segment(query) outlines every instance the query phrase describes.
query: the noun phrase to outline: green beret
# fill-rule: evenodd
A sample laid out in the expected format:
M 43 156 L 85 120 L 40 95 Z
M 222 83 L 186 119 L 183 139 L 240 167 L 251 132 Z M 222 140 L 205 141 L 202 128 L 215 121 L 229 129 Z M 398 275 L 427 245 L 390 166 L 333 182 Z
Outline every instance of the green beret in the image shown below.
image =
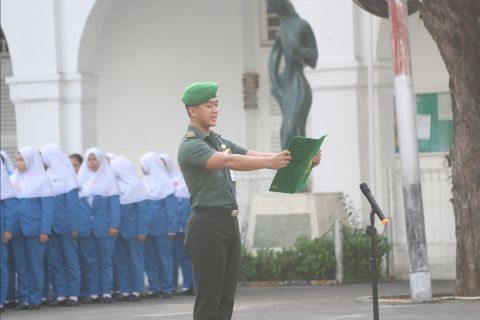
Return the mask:
M 215 97 L 216 97 L 216 93 L 218 88 L 218 83 L 214 82 L 195 82 L 188 85 L 184 91 L 183 95 L 181 99 L 184 104 L 188 106 L 192 106 L 204 103 Z

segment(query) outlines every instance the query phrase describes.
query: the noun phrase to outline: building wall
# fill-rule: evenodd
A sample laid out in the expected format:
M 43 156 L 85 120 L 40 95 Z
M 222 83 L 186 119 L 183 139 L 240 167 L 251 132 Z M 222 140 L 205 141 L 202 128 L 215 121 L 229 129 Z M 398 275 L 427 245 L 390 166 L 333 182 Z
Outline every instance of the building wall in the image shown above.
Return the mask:
M 114 2 L 104 22 L 94 60 L 93 71 L 98 79 L 97 119 L 96 124 L 98 145 L 106 151 L 124 155 L 135 161 L 146 151 L 166 152 L 175 158 L 179 142 L 185 133 L 189 118 L 180 100 L 184 86 L 195 81 L 217 81 L 219 85 L 220 113 L 218 131 L 242 145 L 246 143 L 245 132 L 245 116 L 242 99 L 243 50 L 242 43 L 242 16 L 237 13 L 241 11 L 241 2 L 214 0 L 196 1 L 178 0 L 160 1 L 148 0 L 134 1 L 121 0 Z

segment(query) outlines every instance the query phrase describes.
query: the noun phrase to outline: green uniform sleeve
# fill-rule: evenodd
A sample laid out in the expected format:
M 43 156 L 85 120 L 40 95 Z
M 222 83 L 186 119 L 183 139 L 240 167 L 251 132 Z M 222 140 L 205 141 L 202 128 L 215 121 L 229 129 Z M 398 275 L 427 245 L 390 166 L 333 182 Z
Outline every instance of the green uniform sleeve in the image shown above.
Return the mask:
M 198 167 L 205 168 L 208 160 L 216 151 L 210 147 L 203 141 L 199 139 L 192 139 L 182 144 L 179 151 L 179 163 L 187 164 Z
M 222 138 L 222 140 L 226 142 L 226 143 L 229 147 L 231 150 L 233 154 L 237 154 L 244 155 L 248 152 L 248 150 L 240 146 L 239 146 L 233 142 L 229 140 Z

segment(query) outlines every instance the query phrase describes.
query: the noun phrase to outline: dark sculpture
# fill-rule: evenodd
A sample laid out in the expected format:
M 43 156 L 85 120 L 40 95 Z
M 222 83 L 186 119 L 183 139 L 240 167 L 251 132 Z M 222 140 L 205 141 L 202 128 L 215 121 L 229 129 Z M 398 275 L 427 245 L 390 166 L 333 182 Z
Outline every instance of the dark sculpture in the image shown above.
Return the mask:
M 282 149 L 286 148 L 292 136 L 292 135 L 305 136 L 305 130 L 307 117 L 312 103 L 312 94 L 310 86 L 303 72 L 305 65 L 315 68 L 318 55 L 316 41 L 312 30 L 309 24 L 298 15 L 293 6 L 289 0 L 267 0 L 269 10 L 278 14 L 280 21 L 280 29 L 271 52 L 269 62 L 269 72 L 272 85 L 272 94 L 279 104 L 281 109 L 282 116 L 281 135 L 281 141 Z M 281 67 L 282 57 L 284 62 L 283 71 L 280 71 Z

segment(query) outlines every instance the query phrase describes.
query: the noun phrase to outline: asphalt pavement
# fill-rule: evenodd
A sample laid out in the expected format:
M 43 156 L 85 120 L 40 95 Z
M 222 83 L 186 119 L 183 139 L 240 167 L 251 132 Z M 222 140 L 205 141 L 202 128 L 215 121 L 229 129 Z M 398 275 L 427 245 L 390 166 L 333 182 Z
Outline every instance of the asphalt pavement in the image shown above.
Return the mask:
M 254 320 L 258 319 L 273 320 L 360 320 L 373 319 L 372 304 L 368 298 L 371 294 L 371 284 L 357 284 L 355 285 L 327 286 L 246 287 L 238 288 L 233 319 L 242 320 Z M 32 311 L 17 311 L 9 310 L 1 314 L 1 320 L 33 319 L 38 320 L 139 320 L 143 319 L 176 320 L 192 319 L 193 297 L 175 297 L 171 299 L 145 299 L 139 302 L 121 302 L 105 305 L 81 305 L 77 307 L 44 307 L 40 310 Z M 385 320 L 428 319 L 443 320 L 480 320 L 480 300 L 467 301 L 457 300 L 447 300 L 438 302 L 417 304 L 396 302 L 392 303 L 380 302 L 380 319 Z M 408 282 L 379 283 L 379 296 L 386 296 L 409 295 L 409 289 Z M 432 285 L 432 292 L 440 294 L 451 294 L 454 289 L 454 281 L 435 281 Z

